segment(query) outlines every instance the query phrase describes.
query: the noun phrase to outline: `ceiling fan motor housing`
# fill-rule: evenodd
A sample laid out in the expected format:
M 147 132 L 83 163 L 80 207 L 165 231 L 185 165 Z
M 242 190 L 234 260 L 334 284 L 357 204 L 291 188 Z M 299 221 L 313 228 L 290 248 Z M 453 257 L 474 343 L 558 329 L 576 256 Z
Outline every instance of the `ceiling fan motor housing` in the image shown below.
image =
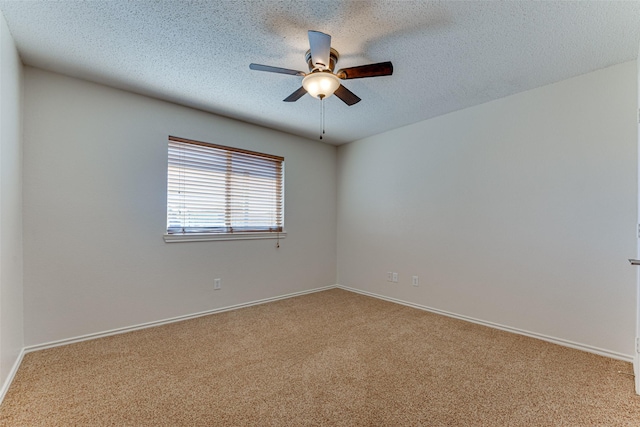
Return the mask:
M 329 63 L 328 67 L 324 67 L 324 69 L 328 69 L 333 72 L 338 61 L 339 57 L 339 53 L 335 49 L 331 48 L 329 56 Z M 318 67 L 314 64 L 312 58 L 311 51 L 312 50 L 308 49 L 305 55 L 305 59 L 308 65 L 309 71 L 311 72 Z

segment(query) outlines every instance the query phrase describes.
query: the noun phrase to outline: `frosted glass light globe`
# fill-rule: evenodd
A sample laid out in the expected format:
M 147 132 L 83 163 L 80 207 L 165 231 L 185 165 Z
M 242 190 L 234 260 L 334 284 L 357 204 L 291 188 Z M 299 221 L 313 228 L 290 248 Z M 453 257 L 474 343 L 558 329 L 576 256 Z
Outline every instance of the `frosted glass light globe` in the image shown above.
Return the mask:
M 328 98 L 337 90 L 340 85 L 340 81 L 335 75 L 330 72 L 315 72 L 304 77 L 302 84 L 307 93 L 316 98 Z

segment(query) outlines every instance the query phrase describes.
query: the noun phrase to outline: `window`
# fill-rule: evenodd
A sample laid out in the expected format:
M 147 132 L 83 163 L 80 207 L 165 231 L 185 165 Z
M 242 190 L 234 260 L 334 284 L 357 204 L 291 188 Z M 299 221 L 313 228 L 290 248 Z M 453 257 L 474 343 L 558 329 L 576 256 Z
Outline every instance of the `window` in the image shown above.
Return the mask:
M 284 158 L 277 156 L 169 136 L 168 149 L 167 216 L 167 241 L 183 240 L 204 240 L 220 238 L 246 238 L 283 237 L 283 174 Z M 195 237 L 190 239 L 175 237 L 179 235 Z

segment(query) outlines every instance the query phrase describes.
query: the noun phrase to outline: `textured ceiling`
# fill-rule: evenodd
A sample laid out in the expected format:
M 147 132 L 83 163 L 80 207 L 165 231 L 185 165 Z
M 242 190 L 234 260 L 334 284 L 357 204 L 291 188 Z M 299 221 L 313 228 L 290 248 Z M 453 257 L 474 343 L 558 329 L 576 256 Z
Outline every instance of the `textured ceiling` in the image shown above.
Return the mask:
M 281 101 L 299 87 L 303 78 L 249 70 L 250 62 L 307 71 L 304 55 L 308 48 L 307 29 L 322 31 L 332 36 L 332 46 L 341 54 L 338 68 L 391 60 L 395 68 L 392 76 L 343 81 L 344 85 L 363 99 L 349 108 L 334 96 L 325 100 L 326 128 L 325 142 L 340 144 L 636 58 L 640 41 L 640 2 L 496 1 L 270 1 L 10 1 L 0 0 L 1 9 L 25 64 L 144 94 L 317 140 L 320 126 L 320 101 L 306 95 L 293 104 Z

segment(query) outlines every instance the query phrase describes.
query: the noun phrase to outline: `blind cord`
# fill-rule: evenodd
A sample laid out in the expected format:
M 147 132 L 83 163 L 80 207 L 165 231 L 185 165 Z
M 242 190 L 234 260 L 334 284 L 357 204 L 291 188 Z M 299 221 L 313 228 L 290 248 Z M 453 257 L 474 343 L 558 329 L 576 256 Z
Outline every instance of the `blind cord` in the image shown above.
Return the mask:
M 180 164 L 179 173 L 179 193 L 181 198 L 182 204 L 181 203 L 182 211 L 182 233 L 185 234 L 186 218 L 186 182 L 185 170 L 184 166 L 185 160 L 185 152 L 184 145 L 180 144 L 179 155 Z

